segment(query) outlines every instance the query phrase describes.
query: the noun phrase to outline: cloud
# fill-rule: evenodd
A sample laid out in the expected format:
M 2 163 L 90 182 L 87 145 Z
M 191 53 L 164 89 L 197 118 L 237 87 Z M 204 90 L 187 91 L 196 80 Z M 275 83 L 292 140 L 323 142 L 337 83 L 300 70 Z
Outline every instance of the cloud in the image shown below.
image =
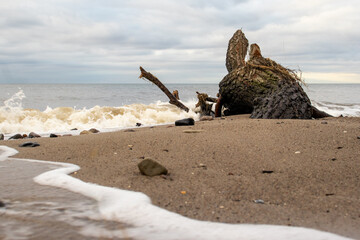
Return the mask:
M 220 2 L 215 0 L 181 1 L 170 0 L 156 1 L 142 0 L 124 1 L 106 0 L 102 1 L 86 0 L 21 1 L 15 0 L 0 4 L 0 65 L 0 83 L 23 82 L 134 82 L 139 74 L 138 67 L 142 65 L 157 74 L 165 82 L 207 82 L 218 83 L 226 73 L 225 58 L 228 41 L 237 29 L 242 28 L 250 42 L 259 43 L 264 56 L 269 57 L 290 68 L 301 68 L 304 73 L 309 72 L 323 75 L 348 73 L 353 76 L 351 82 L 360 82 L 358 65 L 360 61 L 360 31 L 356 30 L 360 17 L 358 11 L 360 4 L 357 0 L 342 2 L 331 0 L 308 1 L 288 0 L 290 1 L 276 0 L 270 2 L 262 0 L 244 1 L 225 0 Z M 319 81 L 326 81 L 326 78 L 318 77 Z

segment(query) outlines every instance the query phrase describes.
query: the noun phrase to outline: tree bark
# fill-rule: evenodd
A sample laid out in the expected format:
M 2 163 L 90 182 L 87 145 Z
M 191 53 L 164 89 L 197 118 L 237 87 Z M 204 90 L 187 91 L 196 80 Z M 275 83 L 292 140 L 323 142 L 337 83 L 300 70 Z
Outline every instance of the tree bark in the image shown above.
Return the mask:
M 188 108 L 178 100 L 176 98 L 165 86 L 166 85 L 162 84 L 160 80 L 159 80 L 149 72 L 145 71 L 140 65 L 141 76 L 140 74 L 139 78 L 144 78 L 148 80 L 160 88 L 160 90 L 164 92 L 165 94 L 169 99 L 170 100 L 169 103 L 174 105 L 187 112 L 189 112 L 189 108 Z

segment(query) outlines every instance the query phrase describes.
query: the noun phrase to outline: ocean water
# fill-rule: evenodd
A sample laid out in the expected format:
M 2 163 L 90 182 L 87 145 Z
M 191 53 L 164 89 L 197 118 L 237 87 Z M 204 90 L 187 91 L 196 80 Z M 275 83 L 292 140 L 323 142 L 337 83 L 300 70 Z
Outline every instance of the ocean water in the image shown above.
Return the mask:
M 66 133 L 75 128 L 80 131 L 85 129 L 96 128 L 102 131 L 111 131 L 119 129 L 133 127 L 138 123 L 147 126 L 171 123 L 179 119 L 187 117 L 200 118 L 195 112 L 196 96 L 196 91 L 207 93 L 211 96 L 215 97 L 218 91 L 218 84 L 166 84 L 170 91 L 178 90 L 182 102 L 191 109 L 189 114 L 168 103 L 167 97 L 153 84 L 145 82 L 141 84 L 55 84 L 51 85 L 41 84 L 15 85 L 0 85 L 0 132 L 8 136 L 12 134 L 34 132 L 45 135 L 49 133 Z M 314 106 L 335 116 L 360 116 L 360 84 L 311 84 L 304 88 L 308 94 Z

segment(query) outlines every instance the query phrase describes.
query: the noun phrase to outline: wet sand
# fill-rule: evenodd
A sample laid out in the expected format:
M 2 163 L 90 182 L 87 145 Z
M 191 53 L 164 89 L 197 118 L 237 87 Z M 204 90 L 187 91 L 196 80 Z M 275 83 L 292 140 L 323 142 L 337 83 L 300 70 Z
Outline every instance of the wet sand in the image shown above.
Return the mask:
M 300 226 L 326 231 L 349 237 L 360 239 L 360 138 L 360 118 L 332 118 L 320 120 L 255 120 L 246 115 L 229 117 L 208 122 L 197 122 L 193 127 L 158 126 L 151 128 L 137 128 L 134 133 L 125 131 L 68 137 L 35 139 L 42 146 L 34 148 L 18 148 L 19 144 L 30 139 L 4 141 L 0 144 L 15 148 L 20 152 L 14 157 L 66 162 L 77 164 L 82 168 L 75 176 L 85 181 L 118 188 L 144 192 L 152 199 L 153 204 L 195 219 L 229 223 L 253 223 Z M 150 157 L 164 165 L 169 171 L 169 176 L 145 177 L 138 172 L 137 164 L 145 157 Z M 253 200 L 262 200 L 265 204 L 257 203 Z M 185 130 L 200 130 L 194 132 Z
M 0 192 L 1 200 L 6 206 L 0 209 L 0 239 L 34 239 L 38 240 L 47 239 L 100 239 L 107 239 L 106 236 L 111 235 L 113 231 L 123 230 L 126 235 L 125 225 L 118 222 L 103 221 L 99 213 L 96 201 L 66 190 L 37 184 L 33 180 L 34 177 L 44 172 L 55 169 L 60 167 L 49 164 L 35 163 L 10 159 L 12 160 L 0 161 Z M 93 235 L 89 229 L 98 229 L 99 236 Z M 121 239 L 113 236 L 112 235 L 111 239 Z

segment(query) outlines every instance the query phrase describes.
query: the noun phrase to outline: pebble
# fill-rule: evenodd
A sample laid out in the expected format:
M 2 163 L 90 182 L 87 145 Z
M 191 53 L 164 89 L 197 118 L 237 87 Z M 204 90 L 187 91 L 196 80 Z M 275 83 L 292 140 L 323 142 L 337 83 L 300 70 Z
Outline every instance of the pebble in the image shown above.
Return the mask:
M 71 131 L 75 131 L 79 129 L 76 128 L 72 128 L 74 129 L 71 129 Z
M 147 158 L 139 163 L 138 165 L 139 171 L 140 169 L 141 174 L 148 176 L 166 175 L 168 172 L 168 170 L 163 166 L 159 163 L 154 160 Z
M 89 132 L 94 133 L 99 133 L 100 131 L 94 128 L 91 128 L 89 131 Z
M 50 136 L 50 138 L 57 138 L 58 136 L 58 135 L 51 133 Z
M 131 129 L 128 129 L 124 130 L 124 132 L 135 132 L 135 130 Z
M 0 140 L 4 140 L 4 134 L 0 134 Z
M 84 130 L 80 132 L 80 135 L 87 135 L 91 133 L 91 132 L 88 131 L 88 130 Z
M 260 204 L 264 204 L 265 202 L 261 199 L 256 199 L 258 200 L 254 200 L 255 203 Z
M 202 116 L 201 118 L 200 116 L 200 121 L 210 121 L 214 119 L 212 116 Z
M 0 208 L 2 208 L 6 206 L 4 202 L 0 200 Z
M 295 154 L 300 154 L 301 152 L 300 151 L 296 151 Z
M 21 144 L 20 143 L 19 147 L 36 147 L 41 145 L 36 142 L 25 142 Z
M 41 136 L 39 134 L 32 132 L 30 133 L 29 134 L 29 138 L 40 138 Z
M 195 123 L 194 119 L 192 118 L 186 118 L 184 119 L 183 119 L 175 121 L 175 126 L 185 126 L 194 125 Z
M 198 133 L 205 132 L 203 130 L 184 130 L 183 133 Z
M 24 136 L 20 134 L 16 134 L 14 135 L 9 138 L 9 140 L 12 139 L 22 139 L 23 137 Z
M 360 136 L 358 136 L 357 139 L 360 139 Z
M 269 170 L 263 170 L 262 173 L 265 174 L 270 174 L 274 172 L 275 171 Z
M 136 126 L 139 127 L 143 124 L 140 123 L 136 123 Z

